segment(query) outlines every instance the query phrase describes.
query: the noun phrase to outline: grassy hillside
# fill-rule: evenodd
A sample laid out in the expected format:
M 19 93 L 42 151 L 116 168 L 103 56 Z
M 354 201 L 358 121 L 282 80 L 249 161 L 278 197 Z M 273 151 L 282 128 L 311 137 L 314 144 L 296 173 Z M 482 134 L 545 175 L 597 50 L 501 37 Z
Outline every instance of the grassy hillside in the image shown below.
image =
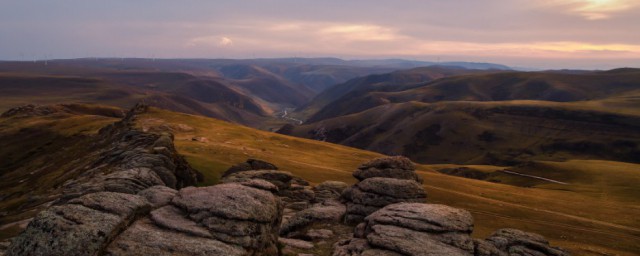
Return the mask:
M 267 111 L 258 103 L 251 98 L 228 87 L 214 80 L 200 79 L 186 74 L 174 73 L 142 72 L 111 72 L 100 74 L 70 75 L 52 75 L 33 73 L 0 73 L 0 111 L 26 104 L 54 104 L 60 102 L 102 104 L 128 108 L 142 101 L 146 102 L 150 105 L 187 113 L 203 115 L 245 124 L 253 124 L 261 122 L 268 117 Z
M 417 162 L 432 163 L 488 164 L 511 165 L 532 160 L 603 159 L 631 162 L 640 162 L 640 115 L 624 114 L 603 110 L 599 107 L 579 104 L 536 101 L 467 102 L 452 102 L 426 103 L 417 102 L 391 103 L 358 113 L 325 120 L 315 123 L 292 127 L 286 132 L 293 135 L 327 141 L 388 154 L 404 154 Z
M 419 84 L 414 84 L 421 81 L 397 81 L 393 79 L 386 81 L 387 87 L 377 86 L 382 82 L 363 80 L 358 86 L 359 90 L 349 93 L 333 94 L 330 101 L 323 100 L 328 103 L 305 111 L 314 113 L 307 123 L 312 123 L 331 118 L 359 112 L 389 103 L 399 103 L 413 101 L 432 103 L 446 101 L 494 101 L 533 100 L 557 102 L 579 102 L 610 99 L 624 100 L 627 105 L 625 109 L 635 108 L 640 110 L 640 69 L 619 69 L 603 72 L 588 72 L 574 73 L 552 72 L 499 72 L 462 75 L 463 73 L 430 82 L 426 80 Z M 399 71 L 388 75 L 403 73 Z M 369 75 L 369 80 L 375 77 Z
M 640 212 L 640 192 L 637 188 L 639 164 L 605 161 L 573 160 L 562 162 L 542 162 L 517 171 L 545 175 L 553 172 L 552 178 L 566 181 L 567 185 L 539 183 L 523 187 L 451 176 L 436 172 L 442 165 L 419 165 L 420 173 L 425 177 L 425 188 L 429 194 L 429 202 L 446 204 L 470 210 L 476 219 L 475 235 L 484 237 L 497 228 L 514 227 L 540 233 L 551 239 L 552 243 L 571 249 L 575 255 L 634 255 L 640 252 L 640 224 L 637 217 Z M 140 128 L 150 131 L 171 131 L 175 133 L 178 150 L 185 155 L 190 163 L 205 174 L 205 184 L 215 183 L 222 172 L 232 165 L 250 158 L 264 159 L 315 183 L 327 180 L 340 180 L 351 183 L 355 182 L 350 173 L 361 163 L 379 155 L 375 153 L 328 143 L 286 136 L 252 129 L 209 118 L 176 113 L 157 109 L 138 117 L 137 123 Z M 498 166 L 485 166 L 480 168 L 488 171 L 506 168 Z
M 431 81 L 447 77 L 465 74 L 478 73 L 488 73 L 497 71 L 467 69 L 454 66 L 429 66 L 397 71 L 389 73 L 364 76 L 352 79 L 344 83 L 335 85 L 327 89 L 318 95 L 311 101 L 299 109 L 296 114 L 301 118 L 305 119 L 309 122 L 313 122 L 324 119 L 328 117 L 351 113 L 355 113 L 366 109 L 367 106 L 380 104 L 385 102 L 366 104 L 357 104 L 347 99 L 358 98 L 368 93 L 376 91 L 385 92 L 394 92 L 401 91 L 417 87 Z

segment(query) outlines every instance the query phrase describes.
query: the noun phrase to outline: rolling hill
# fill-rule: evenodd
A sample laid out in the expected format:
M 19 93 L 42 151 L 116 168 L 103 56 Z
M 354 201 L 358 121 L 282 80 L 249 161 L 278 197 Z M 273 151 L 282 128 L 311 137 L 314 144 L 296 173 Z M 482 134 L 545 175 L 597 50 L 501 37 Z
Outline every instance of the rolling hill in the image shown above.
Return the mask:
M 490 164 L 510 165 L 535 159 L 555 160 L 576 159 L 606 159 L 630 162 L 640 162 L 640 116 L 619 114 L 612 112 L 601 111 L 597 108 L 584 108 L 578 104 L 537 101 L 467 102 L 450 102 L 426 103 L 413 101 L 402 103 L 391 103 L 376 107 L 357 113 L 324 120 L 314 123 L 293 127 L 283 132 L 301 137 L 307 137 L 393 155 L 405 155 L 416 161 L 426 163 Z
M 203 115 L 264 129 L 274 129 L 292 121 L 285 118 L 277 118 L 284 110 L 298 108 L 308 103 L 314 96 L 330 86 L 341 83 L 353 78 L 378 73 L 386 73 L 406 66 L 425 65 L 430 63 L 399 60 L 359 61 L 348 61 L 331 58 L 252 59 L 242 60 L 220 59 L 163 59 L 113 58 L 86 58 L 80 59 L 36 61 L 32 62 L 0 61 L 0 111 L 24 104 L 52 104 L 60 102 L 75 103 L 98 103 L 128 108 L 141 101 L 158 107 L 186 113 Z M 481 67 L 493 67 L 499 65 L 489 64 L 457 63 L 461 65 L 475 65 Z
M 365 109 L 354 103 L 349 99 L 359 98 L 371 92 L 394 92 L 406 90 L 417 87 L 425 83 L 446 77 L 476 73 L 484 73 L 497 72 L 494 70 L 484 70 L 468 69 L 460 67 L 448 66 L 429 66 L 397 71 L 384 74 L 377 74 L 355 78 L 344 83 L 335 85 L 325 90 L 304 106 L 298 112 L 303 113 L 303 118 L 309 118 L 306 122 L 312 122 L 323 119 L 326 116 L 333 116 L 344 114 L 342 111 L 357 112 Z
M 638 84 L 640 80 L 640 69 L 619 69 L 601 72 L 586 72 L 578 73 L 556 72 L 500 72 L 473 74 L 464 75 L 464 71 L 460 71 L 447 75 L 452 77 L 440 79 L 434 81 L 404 80 L 395 77 L 399 75 L 404 78 L 407 71 L 399 71 L 389 74 L 368 76 L 360 79 L 356 86 L 335 86 L 316 98 L 321 104 L 311 104 L 310 108 L 317 111 L 307 122 L 316 122 L 324 119 L 357 112 L 388 103 L 397 103 L 413 101 L 425 102 L 458 101 L 496 101 L 519 100 L 535 100 L 561 102 L 600 100 L 615 97 L 627 97 L 640 94 L 640 88 Z M 429 70 L 408 70 L 408 73 L 423 73 Z M 358 88 L 353 90 L 347 88 Z
M 640 69 L 620 69 L 611 71 L 574 73 L 558 72 L 509 72 L 470 74 L 443 78 L 422 84 L 389 82 L 390 87 L 376 86 L 380 82 L 374 81 L 360 85 L 365 89 L 345 94 L 324 107 L 300 126 L 287 126 L 280 130 L 281 133 L 327 141 L 393 155 L 399 154 L 408 156 L 415 161 L 429 163 L 490 164 L 510 165 L 535 160 L 600 159 L 633 162 L 640 162 L 640 111 Z M 372 79 L 380 76 L 370 76 L 361 79 Z
M 429 203 L 442 203 L 470 210 L 476 222 L 474 234 L 482 238 L 497 228 L 510 227 L 521 228 L 544 235 L 554 244 L 569 249 L 576 255 L 635 255 L 639 250 L 640 225 L 636 217 L 640 213 L 636 170 L 639 164 L 594 160 L 571 160 L 558 162 L 538 161 L 511 170 L 528 174 L 548 177 L 566 183 L 560 184 L 521 177 L 501 176 L 502 184 L 441 174 L 435 170 L 464 167 L 490 172 L 501 170 L 504 166 L 484 165 L 462 166 L 448 164 L 440 165 L 418 165 L 418 173 L 423 176 Z M 97 145 L 99 128 L 120 119 L 121 111 L 110 107 L 79 105 L 67 105 L 24 109 L 0 117 L 0 132 L 2 136 L 0 158 L 13 160 L 2 163 L 2 184 L 0 191 L 3 214 L 0 219 L 2 237 L 10 236 L 20 230 L 25 218 L 33 216 L 38 208 L 47 206 L 47 194 L 56 190 L 56 186 L 77 173 L 71 166 L 81 166 L 82 161 L 89 161 L 92 155 L 74 160 L 64 158 L 65 154 Z M 250 158 L 264 159 L 315 184 L 329 179 L 353 183 L 352 171 L 362 162 L 380 155 L 376 153 L 324 142 L 286 136 L 258 130 L 210 118 L 151 108 L 148 112 L 140 113 L 134 121 L 139 130 L 154 133 L 172 132 L 176 147 L 189 163 L 204 175 L 203 185 L 216 183 L 222 173 L 230 166 Z
M 143 101 L 155 106 L 182 112 L 209 116 L 244 124 L 251 124 L 260 122 L 268 116 L 268 111 L 249 97 L 213 80 L 199 79 L 187 74 L 174 73 L 136 72 L 129 74 L 118 73 L 109 79 L 109 75 L 97 76 L 71 76 L 28 74 L 0 74 L 0 93 L 2 100 L 0 108 L 5 110 L 11 107 L 27 104 L 50 104 L 59 102 L 80 103 L 100 103 L 122 107 L 129 107 L 138 102 Z M 131 79 L 129 83 L 133 83 L 137 86 L 119 82 L 119 79 Z

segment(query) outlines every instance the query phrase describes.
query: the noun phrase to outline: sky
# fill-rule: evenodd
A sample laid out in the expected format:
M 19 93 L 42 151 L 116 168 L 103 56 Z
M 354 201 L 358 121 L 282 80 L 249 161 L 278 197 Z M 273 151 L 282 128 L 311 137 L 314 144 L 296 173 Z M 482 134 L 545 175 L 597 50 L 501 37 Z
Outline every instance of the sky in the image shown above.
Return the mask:
M 335 57 L 346 59 L 366 59 L 399 58 L 430 61 L 464 61 L 500 63 L 516 67 L 604 69 L 618 67 L 640 67 L 640 0 L 388 0 L 218 0 L 214 1 L 116 0 L 0 0 L 0 60 L 22 60 L 91 57 L 201 58 Z

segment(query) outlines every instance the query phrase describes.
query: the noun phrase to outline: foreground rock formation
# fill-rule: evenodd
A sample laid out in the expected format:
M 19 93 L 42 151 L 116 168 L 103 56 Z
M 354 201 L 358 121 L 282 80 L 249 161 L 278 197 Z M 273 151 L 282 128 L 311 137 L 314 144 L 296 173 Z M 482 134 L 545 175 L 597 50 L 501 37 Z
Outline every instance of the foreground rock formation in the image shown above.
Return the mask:
M 402 202 L 425 202 L 427 196 L 422 186 L 422 177 L 416 174 L 414 164 L 406 158 L 402 157 L 388 157 L 390 158 L 375 159 L 361 165 L 353 174 L 359 181 L 358 183 L 344 191 L 342 198 L 346 205 L 347 209 L 344 221 L 348 224 L 356 224 L 363 221 L 366 216 L 387 205 Z
M 65 194 L 55 202 L 53 206 L 39 213 L 19 236 L 14 238 L 5 255 L 241 255 L 278 255 L 277 240 L 283 210 L 281 200 L 269 191 L 236 183 L 202 188 L 188 187 L 195 185 L 199 176 L 176 152 L 170 135 L 149 134 L 135 130 L 132 126 L 136 114 L 146 110 L 144 106 L 137 106 L 123 120 L 101 130 L 99 135 L 109 139 L 114 146 L 81 175 L 64 184 Z
M 353 174 L 360 181 L 353 186 L 337 181 L 327 181 L 313 186 L 304 180 L 267 162 L 254 159 L 233 166 L 222 176 L 222 184 L 206 187 L 194 187 L 200 176 L 176 151 L 170 134 L 157 134 L 141 132 L 132 126 L 137 114 L 145 111 L 145 106 L 137 106 L 120 121 L 101 130 L 100 134 L 106 146 L 90 167 L 63 185 L 64 193 L 49 208 L 40 212 L 6 249 L 6 255 L 307 255 L 487 255 L 569 255 L 562 250 L 552 247 L 542 236 L 513 229 L 501 229 L 485 240 L 472 239 L 473 219 L 468 211 L 437 204 L 427 204 L 422 178 L 408 159 L 401 157 L 379 158 L 363 164 Z
M 548 242 L 542 236 L 513 229 L 501 229 L 485 240 L 481 240 L 470 238 L 473 231 L 473 217 L 468 211 L 443 205 L 424 203 L 426 194 L 417 182 L 423 182 L 415 173 L 408 159 L 400 157 L 374 159 L 364 164 L 353 174 L 361 181 L 343 193 L 343 197 L 347 204 L 346 223 L 357 223 L 362 217 L 363 221 L 354 228 L 353 237 L 339 241 L 335 244 L 333 255 L 338 256 L 389 255 L 409 255 L 413 256 L 444 255 L 504 256 L 519 255 L 543 255 L 564 256 L 569 254 L 559 249 L 550 247 Z

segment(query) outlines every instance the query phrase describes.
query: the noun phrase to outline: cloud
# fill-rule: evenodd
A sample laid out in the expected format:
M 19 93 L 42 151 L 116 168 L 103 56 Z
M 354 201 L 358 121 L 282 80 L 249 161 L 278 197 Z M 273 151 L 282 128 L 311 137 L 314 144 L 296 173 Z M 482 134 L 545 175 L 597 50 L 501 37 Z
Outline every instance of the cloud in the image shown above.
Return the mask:
M 278 33 L 282 35 L 291 33 L 304 34 L 311 37 L 326 41 L 356 42 L 377 41 L 390 41 L 402 39 L 406 37 L 398 33 L 395 29 L 375 24 L 363 23 L 341 23 L 319 22 L 278 22 L 267 26 L 267 29 L 277 35 Z
M 432 42 L 427 41 L 415 44 L 414 48 L 406 48 L 404 52 L 398 52 L 397 54 L 421 53 L 426 55 L 443 54 L 466 56 L 505 56 L 535 58 L 556 58 L 579 59 L 587 57 L 594 58 L 640 58 L 640 45 L 616 44 L 595 44 L 580 42 L 552 42 L 512 43 L 479 43 L 448 41 L 436 41 Z
M 514 57 L 521 58 L 555 58 L 578 59 L 589 58 L 606 59 L 617 58 L 621 59 L 640 58 L 640 44 L 628 43 L 599 43 L 586 40 L 568 40 L 549 38 L 540 38 L 534 41 L 522 40 L 495 40 L 488 42 L 473 41 L 466 38 L 436 38 L 432 35 L 426 37 L 423 33 L 405 34 L 397 27 L 372 23 L 358 23 L 318 22 L 287 20 L 280 21 L 265 21 L 236 24 L 233 30 L 223 31 L 227 36 L 213 36 L 195 37 L 188 41 L 188 46 L 198 46 L 233 47 L 233 54 L 242 54 L 248 52 L 254 52 L 256 49 L 271 56 L 287 56 L 287 54 L 303 53 L 312 56 L 330 56 L 393 57 L 446 56 Z M 198 29 L 211 29 L 205 26 Z M 205 47 L 198 47 L 202 50 L 209 49 Z
M 338 24 L 334 25 L 328 25 L 318 31 L 323 36 L 350 41 L 391 41 L 399 39 L 404 37 L 395 32 L 393 29 L 376 25 L 364 24 Z
M 555 8 L 556 7 L 562 8 L 574 15 L 579 15 L 588 20 L 603 20 L 612 18 L 615 14 L 630 10 L 640 5 L 639 1 L 635 0 L 549 0 L 545 3 Z
M 219 41 L 218 44 L 219 46 L 224 47 L 233 46 L 233 42 L 230 38 L 226 37 L 222 37 Z
M 194 37 L 188 40 L 185 45 L 188 47 L 208 46 L 229 47 L 233 46 L 233 40 L 228 37 L 224 36 L 201 36 L 197 37 Z

